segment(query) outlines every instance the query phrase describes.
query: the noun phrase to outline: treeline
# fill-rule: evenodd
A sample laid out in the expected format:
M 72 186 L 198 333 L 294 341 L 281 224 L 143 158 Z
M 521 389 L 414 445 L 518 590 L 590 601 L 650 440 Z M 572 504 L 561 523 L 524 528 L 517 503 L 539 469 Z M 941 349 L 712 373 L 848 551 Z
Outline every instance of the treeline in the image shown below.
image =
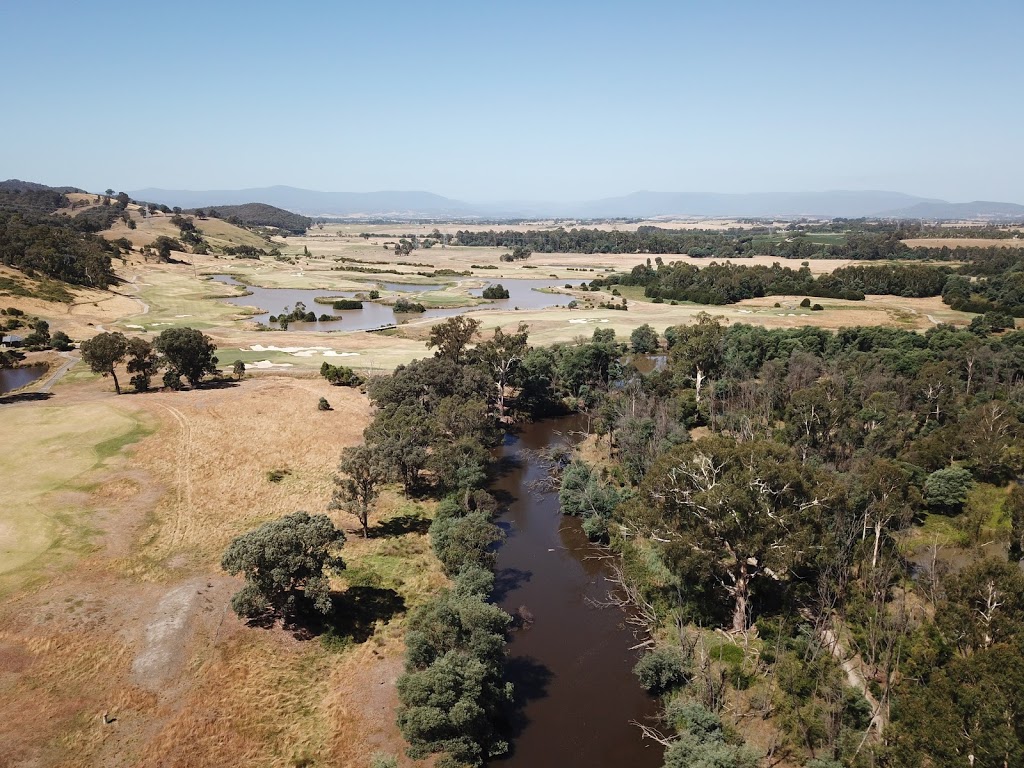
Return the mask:
M 503 753 L 507 748 L 499 727 L 512 692 L 503 674 L 505 635 L 512 617 L 488 601 L 493 583 L 493 546 L 503 535 L 491 521 L 498 504 L 484 489 L 491 450 L 501 438 L 494 374 L 481 359 L 502 349 L 523 352 L 526 344 L 525 331 L 511 343 L 500 333 L 468 354 L 468 346 L 477 336 L 480 322 L 458 316 L 432 328 L 429 345 L 437 348 L 437 356 L 399 367 L 392 376 L 371 381 L 367 389 L 378 411 L 364 433 L 365 445 L 344 450 L 333 506 L 357 514 L 366 533 L 368 509 L 381 482 L 400 482 L 408 494 L 443 499 L 430 529 L 431 545 L 454 585 L 412 612 L 408 621 L 406 671 L 398 682 L 399 700 L 398 723 L 409 744 L 409 756 L 421 758 L 437 752 L 447 755 L 438 765 L 480 765 L 487 757 Z
M 457 245 L 520 248 L 542 253 L 685 254 L 695 257 L 740 258 L 767 254 L 791 259 L 832 258 L 867 260 L 907 258 L 913 251 L 902 243 L 898 232 L 854 232 L 846 235 L 843 242 L 816 242 L 803 231 L 782 237 L 771 236 L 769 227 L 723 230 L 675 230 L 652 226 L 640 226 L 635 232 L 592 229 L 569 229 L 514 231 L 458 231 L 454 239 Z
M 993 333 L 981 322 L 970 331 L 941 325 L 923 334 L 884 328 L 770 330 L 742 325 L 725 327 L 705 314 L 696 324 L 666 329 L 667 367 L 643 377 L 621 362 L 610 386 L 592 378 L 576 400 L 599 440 L 607 440 L 612 462 L 601 467 L 572 461 L 562 475 L 562 510 L 584 516 L 590 535 L 608 539 L 623 555 L 623 581 L 658 645 L 636 669 L 643 684 L 664 700 L 666 721 L 677 733 L 667 738 L 666 765 L 754 766 L 764 754 L 741 745 L 747 722 L 771 729 L 772 759 L 810 766 L 953 766 L 971 755 L 976 766 L 1005 766 L 1024 762 L 1024 577 L 1017 565 L 1024 543 L 1024 492 L 1015 481 L 1024 471 L 1024 413 L 1019 406 L 1024 369 L 1024 331 Z M 937 547 L 932 556 L 910 559 L 916 542 Z M 861 677 L 849 676 L 839 662 L 852 657 Z M 994 538 L 1004 544 L 986 557 L 979 547 Z M 717 626 L 732 630 L 734 639 L 706 631 Z M 625 349 L 600 330 L 605 343 Z M 649 349 L 647 333 L 634 340 Z M 930 534 L 914 533 L 925 522 Z
M 776 264 L 770 266 L 712 262 L 702 267 L 680 262 L 663 263 L 659 257 L 655 268 L 649 263 L 634 267 L 629 274 L 616 274 L 592 281 L 590 286 L 609 287 L 617 285 L 644 286 L 646 297 L 663 300 L 673 300 L 718 305 L 732 303 L 745 299 L 774 295 L 800 295 L 857 300 L 863 300 L 866 294 L 887 294 L 912 297 L 938 296 L 942 293 L 952 269 L 912 265 L 847 266 L 830 273 L 814 276 L 808 267 L 794 269 Z

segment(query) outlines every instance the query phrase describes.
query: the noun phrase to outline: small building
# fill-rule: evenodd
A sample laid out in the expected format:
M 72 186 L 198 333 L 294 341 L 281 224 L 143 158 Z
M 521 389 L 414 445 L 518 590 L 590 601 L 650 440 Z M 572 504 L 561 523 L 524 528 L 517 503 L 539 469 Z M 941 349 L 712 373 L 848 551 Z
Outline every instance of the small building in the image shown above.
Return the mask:
M 14 334 L 0 334 L 0 347 L 9 347 L 7 348 L 21 347 L 24 342 L 24 337 Z

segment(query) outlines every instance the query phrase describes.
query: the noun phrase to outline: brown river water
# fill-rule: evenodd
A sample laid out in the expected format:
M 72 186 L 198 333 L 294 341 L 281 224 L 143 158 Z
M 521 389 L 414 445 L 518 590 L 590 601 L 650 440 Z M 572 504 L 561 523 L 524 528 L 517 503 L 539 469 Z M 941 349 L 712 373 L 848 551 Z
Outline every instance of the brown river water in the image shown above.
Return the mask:
M 497 552 L 496 602 L 513 614 L 523 605 L 533 616 L 532 626 L 514 632 L 509 646 L 508 670 L 521 706 L 511 738 L 512 754 L 489 763 L 496 768 L 656 768 L 661 765 L 663 747 L 643 738 L 632 720 L 653 724 L 657 704 L 642 690 L 631 670 L 640 656 L 630 648 L 638 642 L 620 609 L 593 605 L 607 599 L 610 590 L 608 553 L 587 540 L 577 519 L 560 515 L 556 492 L 538 492 L 534 485 L 545 476 L 546 467 L 529 452 L 572 440 L 568 433 L 582 422 L 569 418 L 525 425 L 519 434 L 508 436 L 498 453 L 503 471 L 490 488 L 508 508 L 498 520 L 509 536 Z

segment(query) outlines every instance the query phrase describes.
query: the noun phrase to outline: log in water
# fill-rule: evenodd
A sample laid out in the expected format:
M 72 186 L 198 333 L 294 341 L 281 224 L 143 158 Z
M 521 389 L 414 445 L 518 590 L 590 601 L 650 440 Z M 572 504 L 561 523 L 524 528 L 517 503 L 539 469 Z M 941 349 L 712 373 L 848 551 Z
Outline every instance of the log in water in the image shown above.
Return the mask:
M 661 765 L 663 747 L 642 737 L 630 720 L 651 723 L 658 706 L 640 687 L 631 670 L 640 656 L 630 648 L 638 642 L 620 609 L 593 605 L 606 600 L 612 586 L 607 552 L 588 543 L 578 519 L 560 516 L 556 492 L 539 493 L 531 486 L 545 475 L 544 463 L 528 453 L 569 439 L 566 434 L 576 422 L 567 418 L 526 425 L 518 436 L 509 436 L 500 451 L 505 470 L 491 488 L 508 507 L 499 520 L 509 537 L 498 551 L 496 597 L 501 606 L 513 614 L 523 606 L 532 616 L 533 624 L 512 634 L 508 671 L 524 706 L 512 737 L 512 754 L 492 763 L 503 768 L 556 768 L 655 768 Z

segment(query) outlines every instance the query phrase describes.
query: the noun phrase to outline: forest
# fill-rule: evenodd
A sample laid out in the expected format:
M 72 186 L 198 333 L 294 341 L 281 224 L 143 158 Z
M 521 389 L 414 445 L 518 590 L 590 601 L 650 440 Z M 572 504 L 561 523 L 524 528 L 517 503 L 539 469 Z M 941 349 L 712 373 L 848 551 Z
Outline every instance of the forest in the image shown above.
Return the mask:
M 694 257 L 719 258 L 743 258 L 758 255 L 776 256 L 782 259 L 923 260 L 964 261 L 985 258 L 1007 250 L 1015 263 L 1024 258 L 1024 248 L 1012 246 L 1005 248 L 981 248 L 974 246 L 927 248 L 910 248 L 902 240 L 916 237 L 963 237 L 1008 239 L 1012 232 L 987 227 L 951 228 L 930 227 L 919 222 L 867 222 L 860 220 L 837 219 L 827 223 L 794 223 L 784 227 L 764 225 L 724 230 L 672 229 L 655 226 L 639 226 L 635 232 L 585 228 L 518 231 L 458 231 L 453 242 L 463 246 L 523 248 L 542 253 L 664 254 L 684 254 Z
M 111 262 L 111 257 L 120 254 L 118 247 L 101 238 L 87 232 L 83 232 L 55 217 L 42 217 L 0 211 L 0 263 L 20 270 L 30 277 L 45 277 L 84 287 L 105 288 L 116 281 Z
M 561 451 L 550 462 L 563 513 L 581 517 L 585 533 L 618 556 L 624 597 L 642 627 L 637 682 L 662 701 L 663 716 L 643 732 L 665 744 L 665 766 L 891 766 L 1016 766 L 1024 761 L 1024 580 L 1018 561 L 1024 550 L 1024 433 L 1021 386 L 1024 377 L 1024 333 L 978 323 L 968 329 L 940 325 L 923 334 L 883 328 L 769 330 L 700 316 L 693 325 L 637 329 L 627 341 L 606 328 L 566 346 L 532 347 L 526 329 L 482 335 L 477 321 L 457 316 L 433 327 L 428 344 L 436 355 L 367 382 L 376 413 L 362 445 L 343 452 L 333 506 L 356 515 L 363 524 L 382 484 L 397 483 L 412 497 L 439 500 L 429 538 L 452 586 L 411 613 L 398 721 L 413 757 L 442 753 L 441 765 L 475 765 L 504 752 L 512 694 L 502 668 L 504 638 L 513 619 L 491 603 L 493 547 L 504 535 L 492 522 L 498 504 L 487 491 L 492 449 L 514 422 L 575 411 L 585 417 L 587 436 L 579 450 Z M 644 375 L 633 365 L 638 353 L 665 354 L 666 366 Z

